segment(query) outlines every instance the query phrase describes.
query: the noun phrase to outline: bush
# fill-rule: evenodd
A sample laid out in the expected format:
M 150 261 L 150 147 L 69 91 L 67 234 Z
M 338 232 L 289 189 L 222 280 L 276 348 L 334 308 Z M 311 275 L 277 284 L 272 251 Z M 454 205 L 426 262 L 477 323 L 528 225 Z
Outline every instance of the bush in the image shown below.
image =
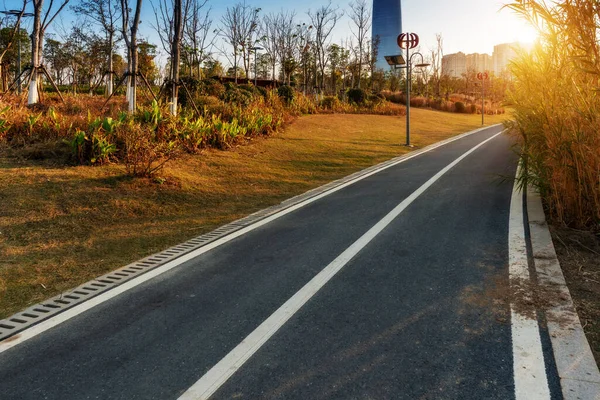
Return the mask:
M 360 105 L 364 104 L 367 96 L 365 91 L 359 88 L 352 88 L 347 91 L 347 94 L 349 102 Z
M 295 93 L 294 89 L 290 86 L 284 85 L 285 86 L 280 86 L 277 90 L 279 97 L 283 99 L 287 105 L 291 104 L 295 97 Z
M 122 157 L 128 174 L 133 176 L 146 177 L 151 177 L 162 169 L 166 163 L 176 155 L 178 148 L 178 144 L 174 141 L 157 140 L 155 135 L 150 129 L 145 129 L 140 125 L 131 121 L 123 129 L 119 130 L 119 138 L 123 144 Z
M 339 104 L 340 102 L 337 97 L 333 96 L 326 96 L 320 101 L 319 106 L 322 108 L 328 110 L 335 110 Z
M 427 99 L 423 97 L 411 97 L 411 107 L 415 107 L 420 108 L 425 107 L 427 104 Z
M 379 105 L 384 103 L 386 98 L 379 94 L 371 94 L 367 96 L 367 101 L 373 105 Z
M 236 105 L 246 106 L 252 102 L 253 98 L 253 94 L 249 90 L 240 88 L 236 85 L 232 83 L 227 83 L 225 86 L 225 91 L 220 99 L 227 103 L 238 104 Z
M 460 101 L 459 101 L 454 104 L 455 110 L 458 113 L 465 113 L 466 111 L 466 107 L 464 103 Z

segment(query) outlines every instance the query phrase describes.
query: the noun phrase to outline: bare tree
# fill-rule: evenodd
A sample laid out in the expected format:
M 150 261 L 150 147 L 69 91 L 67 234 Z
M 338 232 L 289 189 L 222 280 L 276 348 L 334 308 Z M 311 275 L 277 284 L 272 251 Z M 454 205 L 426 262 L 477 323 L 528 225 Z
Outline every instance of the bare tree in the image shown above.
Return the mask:
M 48 7 L 44 12 L 44 0 L 32 0 L 34 11 L 33 31 L 31 36 L 32 54 L 32 66 L 30 78 L 30 83 L 28 99 L 28 105 L 39 103 L 39 97 L 38 86 L 42 71 L 41 60 L 44 35 L 47 28 L 54 20 L 57 16 L 66 6 L 70 0 L 61 0 L 57 3 L 58 7 L 53 11 L 55 0 L 50 0 Z
M 142 0 L 136 0 L 136 4 L 132 20 L 130 15 L 131 11 L 129 0 L 120 0 L 121 6 L 121 32 L 127 48 L 128 66 L 128 86 L 127 90 L 129 103 L 129 112 L 135 112 L 137 105 L 136 93 L 138 70 L 138 50 L 137 35 L 139 27 L 141 10 L 142 4 Z
M 170 64 L 168 84 L 171 89 L 171 105 L 170 110 L 172 115 L 177 115 L 178 91 L 180 83 L 179 79 L 181 60 L 181 50 L 183 35 L 184 23 L 187 18 L 187 13 L 191 4 L 191 0 L 158 0 L 158 6 L 155 2 L 151 2 L 156 18 L 156 24 L 154 28 L 158 34 L 164 49 L 169 55 L 170 59 L 169 64 Z
M 435 92 L 435 96 L 439 98 L 440 96 L 440 86 L 442 70 L 443 50 L 443 39 L 441 34 L 436 34 L 436 47 L 431 50 L 432 77 Z
M 356 0 L 350 3 L 351 14 L 350 17 L 355 26 L 355 30 L 350 30 L 357 41 L 356 47 L 353 47 L 357 62 L 358 73 L 357 82 L 357 87 L 361 88 L 361 80 L 363 68 L 363 64 L 365 60 L 364 55 L 366 51 L 367 39 L 368 32 L 371 26 L 371 11 L 367 4 L 366 0 Z
M 11 48 L 15 39 L 20 37 L 19 32 L 20 27 L 20 23 L 26 8 L 27 0 L 23 0 L 23 4 L 21 9 L 19 13 L 15 15 L 16 19 L 13 30 L 9 34 L 7 44 L 5 48 L 0 53 L 0 79 L 2 82 L 2 91 L 7 90 L 7 78 L 5 73 L 2 68 L 3 64 L 2 61 L 5 55 Z M 7 15 L 0 20 L 0 30 L 6 24 L 10 21 L 11 17 Z
M 329 0 L 327 5 L 322 6 L 313 12 L 309 10 L 307 14 L 311 20 L 311 23 L 315 31 L 315 48 L 316 62 L 320 75 L 320 81 L 319 86 L 321 90 L 324 88 L 325 70 L 328 60 L 328 53 L 327 49 L 329 44 L 331 34 L 338 20 L 343 14 L 340 12 L 338 7 L 333 7 L 331 0 Z
M 201 78 L 202 64 L 210 58 L 215 39 L 214 35 L 211 36 L 211 29 L 213 22 L 210 16 L 211 8 L 205 9 L 208 0 L 187 0 L 189 4 L 188 16 L 184 28 L 184 50 L 189 57 L 190 75 L 194 75 L 194 69 L 196 70 L 197 78 Z
M 219 32 L 228 46 L 232 46 L 233 66 L 235 73 L 235 81 L 237 84 L 238 71 L 239 49 L 238 45 L 240 41 L 240 31 L 239 26 L 243 9 L 242 5 L 239 3 L 232 7 L 227 7 L 226 11 L 221 20 L 223 26 Z M 228 58 L 229 53 L 223 48 L 223 54 Z
M 104 29 L 106 36 L 107 43 L 108 71 L 105 72 L 107 79 L 106 83 L 107 87 L 107 95 L 111 95 L 113 91 L 114 73 L 113 56 L 115 44 L 115 35 L 118 29 L 118 23 L 119 15 L 118 11 L 119 5 L 118 0 L 80 0 L 79 4 L 73 6 L 73 10 L 77 13 L 88 17 L 93 21 Z
M 223 26 L 219 33 L 224 39 L 227 45 L 231 46 L 232 52 L 228 53 L 225 49 L 223 52 L 229 59 L 229 55 L 233 56 L 233 68 L 235 72 L 235 80 L 237 84 L 238 72 L 238 62 L 241 58 L 244 69 L 247 77 L 249 71 L 252 49 L 256 43 L 256 35 L 259 30 L 258 17 L 260 9 L 255 9 L 251 7 L 244 1 L 226 9 L 221 21 Z
M 283 13 L 274 14 L 273 12 L 263 17 L 260 31 L 262 38 L 261 43 L 270 56 L 272 75 L 272 79 L 274 82 L 276 75 L 276 67 L 278 59 L 278 43 L 279 41 L 277 36 L 278 30 L 279 19 Z
M 297 67 L 296 57 L 300 49 L 298 47 L 298 42 L 300 38 L 300 34 L 298 26 L 295 23 L 295 12 L 281 12 L 277 19 L 276 32 L 277 44 L 276 49 L 278 57 L 280 61 L 282 77 L 285 83 L 286 79 L 289 85 L 291 79 L 291 75 Z

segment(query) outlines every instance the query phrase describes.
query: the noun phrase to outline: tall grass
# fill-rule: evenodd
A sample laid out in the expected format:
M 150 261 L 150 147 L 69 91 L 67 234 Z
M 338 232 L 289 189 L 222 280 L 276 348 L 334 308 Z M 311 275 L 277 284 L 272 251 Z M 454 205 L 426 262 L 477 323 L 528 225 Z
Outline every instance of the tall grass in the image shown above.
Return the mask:
M 600 13 L 600 3 L 581 0 L 565 0 L 548 5 L 542 1 L 529 1 L 521 0 L 508 5 L 540 30 L 540 39 L 531 52 L 521 54 L 512 64 L 514 85 L 508 96 L 514 110 L 515 122 L 511 125 L 521 142 L 521 156 L 527 167 L 520 179 L 526 179 L 538 188 L 545 200 L 553 219 L 572 227 L 598 229 L 600 225 L 600 99 L 599 95 L 600 73 L 600 51 L 598 34 Z

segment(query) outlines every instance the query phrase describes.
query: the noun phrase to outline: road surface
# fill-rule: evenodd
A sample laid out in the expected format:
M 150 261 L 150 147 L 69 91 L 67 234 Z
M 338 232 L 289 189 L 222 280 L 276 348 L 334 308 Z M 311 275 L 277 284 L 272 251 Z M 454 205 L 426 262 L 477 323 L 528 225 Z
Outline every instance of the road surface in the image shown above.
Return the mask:
M 510 205 L 517 159 L 500 127 L 492 127 L 390 167 L 286 214 L 127 291 L 36 336 L 0 353 L 0 399 L 169 399 L 186 398 L 239 399 L 516 399 L 510 304 L 501 293 L 508 283 Z M 547 379 L 552 398 L 557 398 L 551 361 L 546 361 Z M 542 329 L 542 350 L 547 353 L 549 345 Z

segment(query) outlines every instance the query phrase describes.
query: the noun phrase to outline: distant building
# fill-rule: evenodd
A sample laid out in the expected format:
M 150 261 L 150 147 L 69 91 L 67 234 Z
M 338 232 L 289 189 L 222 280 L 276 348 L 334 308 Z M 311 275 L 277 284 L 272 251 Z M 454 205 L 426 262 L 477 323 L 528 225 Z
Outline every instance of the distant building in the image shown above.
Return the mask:
M 466 57 L 466 70 L 469 71 L 481 72 L 488 71 L 492 71 L 492 57 L 486 54 L 473 53 L 475 54 L 468 54 Z
M 390 68 L 384 57 L 387 56 L 402 54 L 401 50 L 397 43 L 397 38 L 402 32 L 401 0 L 373 0 L 372 29 L 372 39 L 379 38 L 378 53 L 376 67 L 386 70 Z
M 493 70 L 496 75 L 499 75 L 506 71 L 511 60 L 516 57 L 516 50 L 520 45 L 516 43 L 510 43 L 502 44 L 494 46 L 493 61 Z
M 442 61 L 442 74 L 450 77 L 461 78 L 469 71 L 480 72 L 493 72 L 497 77 L 507 72 L 510 61 L 516 57 L 517 50 L 523 46 L 518 43 L 507 43 L 494 46 L 494 50 L 493 55 L 475 53 L 466 55 L 462 52 L 445 55 Z
M 460 52 L 459 53 L 451 54 L 443 56 L 442 63 L 442 75 L 446 75 L 452 77 L 461 78 L 467 71 L 467 57 L 464 53 Z

